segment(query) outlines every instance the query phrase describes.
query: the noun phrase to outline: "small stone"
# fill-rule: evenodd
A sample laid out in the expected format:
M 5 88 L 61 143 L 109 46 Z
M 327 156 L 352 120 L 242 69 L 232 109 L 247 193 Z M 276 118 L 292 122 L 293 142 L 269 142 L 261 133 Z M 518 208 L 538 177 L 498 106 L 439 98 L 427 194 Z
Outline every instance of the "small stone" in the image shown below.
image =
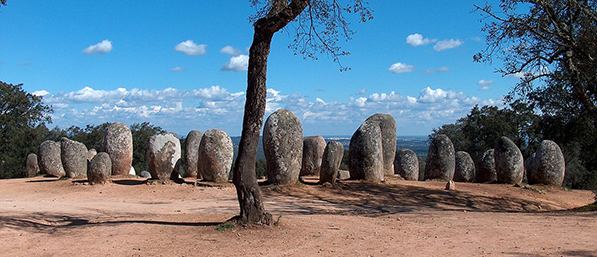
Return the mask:
M 344 153 L 344 149 L 342 144 L 336 141 L 332 141 L 327 144 L 324 150 L 321 167 L 320 178 L 320 183 L 335 183 L 337 178 L 339 177 L 339 169 L 342 159 Z
M 26 161 L 26 166 L 27 176 L 30 177 L 35 177 L 40 171 L 38 163 L 38 158 L 37 154 L 33 153 L 31 153 L 27 156 Z
M 456 188 L 455 184 L 453 180 L 451 180 L 447 182 L 445 188 L 445 190 L 456 190 Z
M 111 159 L 109 155 L 104 152 L 100 152 L 93 158 L 89 165 L 89 168 L 87 174 L 88 181 L 92 184 L 104 184 L 108 183 L 110 178 L 112 166 Z

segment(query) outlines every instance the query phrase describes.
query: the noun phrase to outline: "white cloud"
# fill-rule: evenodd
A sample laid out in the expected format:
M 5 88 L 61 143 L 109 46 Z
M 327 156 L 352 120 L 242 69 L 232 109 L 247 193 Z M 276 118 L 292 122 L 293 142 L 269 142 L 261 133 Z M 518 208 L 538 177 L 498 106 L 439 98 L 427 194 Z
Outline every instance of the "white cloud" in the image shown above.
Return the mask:
M 441 51 L 454 48 L 461 46 L 464 42 L 458 39 L 451 39 L 447 40 L 443 40 L 436 43 L 433 48 L 437 51 Z
M 240 56 L 235 56 L 230 58 L 229 62 L 222 67 L 221 70 L 228 71 L 246 71 L 248 70 L 248 66 L 249 56 L 245 55 L 238 55 Z
M 104 40 L 98 44 L 92 45 L 82 51 L 82 53 L 87 54 L 103 54 L 111 52 L 113 50 L 112 43 L 112 42 L 108 40 Z
M 223 53 L 235 56 L 241 55 L 239 54 L 243 53 L 239 50 L 233 47 L 228 45 L 221 49 L 220 52 Z
M 364 87 L 365 88 L 361 88 L 356 94 L 357 95 L 365 95 L 368 89 Z
M 447 72 L 451 70 L 449 67 L 445 66 L 444 66 L 437 69 L 432 68 L 425 70 L 426 75 L 427 74 L 430 74 L 438 72 Z
M 477 82 L 478 83 L 476 84 L 480 86 L 479 90 L 484 91 L 490 90 L 491 89 L 490 85 L 491 85 L 495 82 L 492 80 L 483 80 L 483 79 Z
M 406 39 L 406 43 L 412 46 L 417 46 L 426 45 L 433 42 L 437 41 L 436 39 L 432 39 L 424 38 L 421 34 L 415 33 L 415 34 L 408 35 Z
M 43 97 L 50 94 L 48 91 L 44 90 L 38 90 L 40 91 L 35 91 L 31 94 L 38 96 L 42 96 Z
M 203 55 L 207 53 L 206 50 L 207 45 L 205 44 L 196 45 L 192 40 L 188 40 L 183 42 L 182 42 L 175 46 L 174 50 L 178 52 L 181 52 L 185 54 L 190 56 L 199 55 Z
M 171 71 L 186 71 L 187 69 L 188 68 L 178 67 L 179 66 L 172 68 Z
M 406 64 L 399 62 L 398 63 L 392 64 L 388 70 L 391 72 L 396 74 L 401 73 L 406 73 L 414 71 L 415 67 L 416 66 Z

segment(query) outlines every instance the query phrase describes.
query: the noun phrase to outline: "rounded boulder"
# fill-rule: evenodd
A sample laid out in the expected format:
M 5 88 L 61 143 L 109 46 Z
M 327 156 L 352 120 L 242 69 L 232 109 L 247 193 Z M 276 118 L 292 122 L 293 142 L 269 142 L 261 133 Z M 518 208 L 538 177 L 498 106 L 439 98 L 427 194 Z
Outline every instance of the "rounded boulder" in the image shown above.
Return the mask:
M 471 157 L 467 152 L 463 151 L 458 151 L 455 155 L 455 170 L 453 180 L 456 182 L 473 182 L 475 178 L 475 164 Z
M 523 179 L 524 169 L 524 159 L 522 154 L 520 150 L 513 141 L 506 137 L 501 137 L 496 144 L 494 154 L 497 178 L 497 181 L 501 183 L 514 184 L 521 183 Z
M 108 153 L 111 159 L 112 167 L 112 175 L 125 175 L 129 174 L 130 168 L 132 166 L 133 152 L 133 143 L 131 130 L 124 124 L 119 122 L 112 123 L 107 129 L 104 140 L 104 145 L 106 153 Z
M 494 149 L 489 149 L 483 153 L 483 156 L 478 166 L 477 177 L 477 182 L 481 183 L 492 182 L 497 181 L 497 175 L 495 167 Z
M 61 142 L 61 158 L 64 170 L 68 178 L 82 178 L 86 177 L 87 173 L 87 161 L 88 150 L 86 146 L 82 143 L 62 137 Z
M 40 144 L 38 152 L 38 163 L 42 174 L 46 174 L 60 178 L 66 175 L 66 174 L 62 165 L 61 156 L 61 147 L 60 143 L 49 140 L 46 140 Z
M 320 179 L 319 183 L 322 184 L 328 182 L 334 184 L 338 176 L 339 170 L 344 152 L 344 148 L 342 144 L 335 141 L 330 141 L 326 146 L 323 153 L 321 167 L 319 175 L 320 175 Z
M 38 158 L 37 154 L 33 153 L 31 153 L 27 156 L 26 161 L 26 168 L 27 176 L 29 177 L 33 177 L 37 175 L 40 171 L 38 163 Z
M 290 110 L 280 109 L 270 115 L 265 123 L 263 131 L 263 148 L 265 153 L 268 179 L 268 183 L 276 185 L 284 185 L 293 184 L 297 182 L 300 174 L 303 148 L 303 134 L 301 124 L 299 120 Z
M 198 171 L 206 182 L 225 183 L 228 181 L 233 160 L 233 144 L 231 139 L 227 133 L 218 129 L 210 129 L 204 133 L 199 147 L 198 160 Z
M 561 186 L 563 182 L 565 174 L 565 160 L 562 152 L 559 146 L 554 142 L 550 140 L 543 140 L 536 152 L 531 166 L 528 170 L 527 177 L 529 183 L 534 184 L 539 183 L 549 185 L 554 185 Z
M 148 142 L 147 153 L 147 161 L 152 178 L 160 180 L 167 180 L 173 177 L 173 173 L 176 172 L 175 168 L 181 157 L 181 150 L 180 141 L 175 133 L 164 133 L 151 136 Z
M 322 158 L 326 147 L 326 143 L 324 138 L 320 136 L 312 136 L 303 138 L 303 146 L 302 167 L 300 172 L 300 176 L 319 175 L 322 163 Z
M 100 152 L 92 159 L 89 165 L 89 168 L 87 172 L 87 177 L 90 184 L 104 184 L 108 183 L 110 178 L 112 166 L 111 159 L 109 155 L 104 152 Z
M 198 169 L 197 171 L 198 166 L 199 152 L 199 148 L 203 134 L 201 131 L 193 130 L 188 133 L 185 141 L 184 154 L 185 152 L 184 163 L 184 177 L 198 178 Z
M 418 158 L 416 154 L 413 150 L 409 149 L 403 149 L 396 151 L 396 155 L 394 161 L 394 173 L 399 175 L 406 180 L 418 181 L 419 177 L 419 163 Z
M 449 137 L 443 134 L 438 134 L 432 141 L 429 147 L 424 174 L 424 179 L 439 179 L 452 180 L 454 176 L 455 166 L 455 150 L 453 145 Z
M 355 132 L 351 138 L 349 146 L 349 170 L 351 179 L 361 179 L 376 182 L 382 181 L 385 175 L 389 175 L 394 174 L 393 162 L 394 162 L 396 147 L 396 123 L 393 117 L 388 114 L 374 114 L 365 120 Z

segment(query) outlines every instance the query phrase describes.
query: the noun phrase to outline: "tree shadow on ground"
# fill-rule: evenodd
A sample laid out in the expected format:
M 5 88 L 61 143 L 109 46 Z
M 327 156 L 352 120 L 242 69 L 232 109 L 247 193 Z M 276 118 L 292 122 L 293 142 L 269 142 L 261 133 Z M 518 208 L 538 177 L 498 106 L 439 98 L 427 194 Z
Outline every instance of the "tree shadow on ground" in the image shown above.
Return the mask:
M 6 228 L 10 229 L 27 231 L 34 233 L 40 233 L 53 234 L 66 232 L 70 229 L 85 227 L 110 226 L 125 224 L 142 224 L 155 225 L 176 226 L 207 227 L 211 226 L 215 227 L 226 222 L 178 222 L 155 220 L 148 220 L 117 218 L 114 220 L 92 220 L 88 218 L 72 216 L 73 215 L 50 215 L 39 213 L 35 213 L 26 217 L 20 216 L 0 216 L 0 229 Z
M 437 210 L 444 211 L 511 212 L 533 212 L 550 210 L 550 206 L 545 206 L 538 201 L 532 201 L 511 196 L 497 194 L 490 196 L 469 193 L 464 191 L 451 191 L 439 189 L 433 189 L 411 185 L 362 182 L 364 181 L 347 181 L 331 186 L 308 186 L 302 185 L 290 187 L 277 187 L 271 186 L 262 188 L 267 197 L 267 201 L 271 203 L 268 207 L 275 213 L 286 214 L 334 214 L 357 215 L 377 215 Z

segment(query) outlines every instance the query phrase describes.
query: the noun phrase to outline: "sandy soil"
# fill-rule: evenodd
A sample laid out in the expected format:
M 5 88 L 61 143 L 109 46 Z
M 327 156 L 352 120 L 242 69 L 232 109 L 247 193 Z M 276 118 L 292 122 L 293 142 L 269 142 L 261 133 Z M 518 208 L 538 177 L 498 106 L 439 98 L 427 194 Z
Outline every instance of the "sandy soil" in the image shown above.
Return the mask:
M 142 179 L 121 178 L 106 186 L 91 186 L 81 181 L 38 177 L 26 179 L 0 180 L 0 247 L 2 256 L 491 256 L 597 256 L 597 212 L 569 211 L 594 202 L 594 194 L 589 191 L 570 191 L 555 187 L 536 186 L 532 188 L 522 188 L 509 185 L 456 183 L 457 191 L 443 191 L 445 182 L 436 181 L 412 182 L 391 178 L 385 183 L 378 184 L 348 181 L 334 187 L 314 185 L 315 179 L 307 179 L 307 184 L 290 188 L 262 187 L 267 201 L 266 208 L 278 221 L 276 226 L 261 228 L 235 228 L 222 231 L 215 230 L 220 224 L 238 213 L 235 190 L 233 186 L 217 187 L 194 186 L 191 182 L 168 185 L 145 185 Z

